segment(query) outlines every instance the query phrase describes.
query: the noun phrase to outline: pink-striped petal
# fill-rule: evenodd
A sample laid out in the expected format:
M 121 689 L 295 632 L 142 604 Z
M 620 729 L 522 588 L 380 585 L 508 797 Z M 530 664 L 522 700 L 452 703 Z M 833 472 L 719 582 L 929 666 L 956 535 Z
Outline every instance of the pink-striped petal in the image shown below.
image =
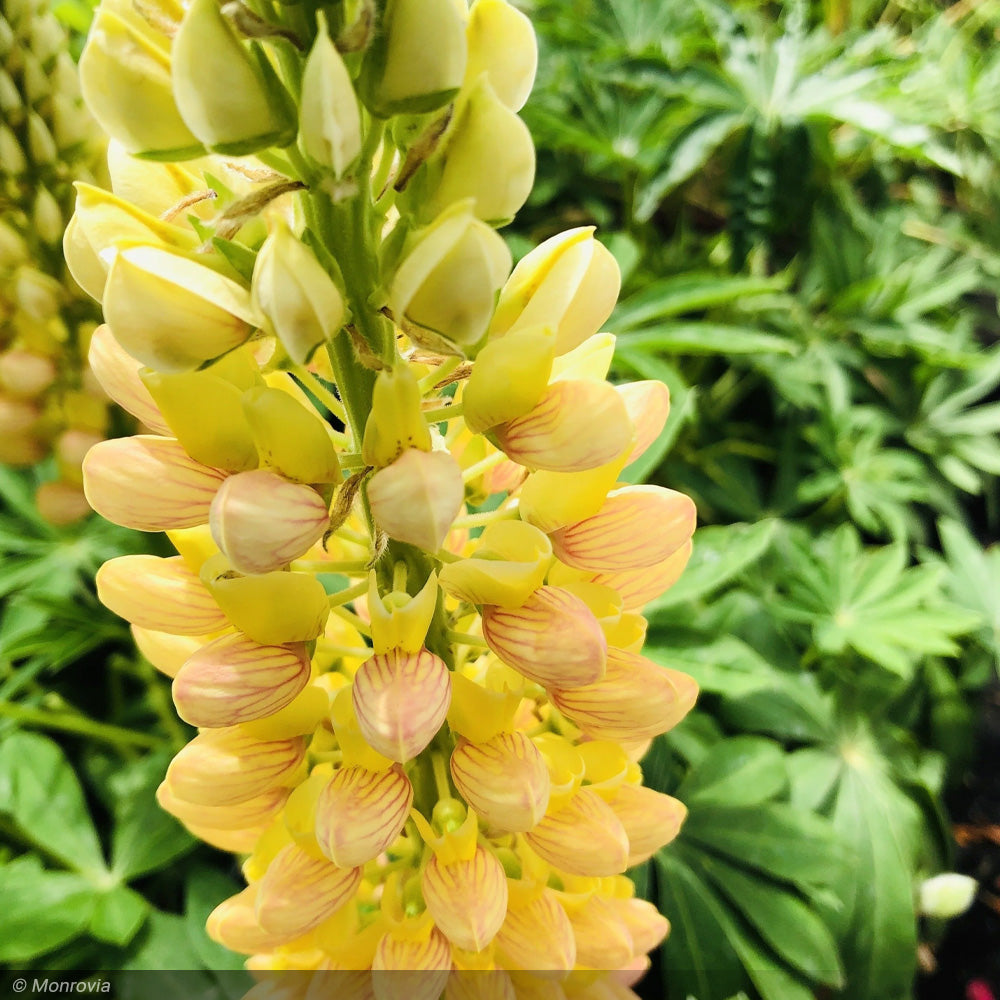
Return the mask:
M 378 944 L 372 965 L 372 982 L 377 1000 L 440 1000 L 452 968 L 451 950 L 446 937 L 433 927 L 426 938 L 408 936 L 391 932 L 384 935 Z
M 628 834 L 630 848 L 629 865 L 634 866 L 646 860 L 677 836 L 687 815 L 687 809 L 680 800 L 646 787 L 626 783 L 619 786 L 616 795 L 608 802 Z
M 492 941 L 504 920 L 508 901 L 508 888 L 504 869 L 493 853 L 478 845 L 472 858 L 444 864 L 437 856 L 429 860 L 422 876 L 422 887 L 425 903 L 439 930 L 457 947 L 468 951 L 479 952 Z
M 156 798 L 159 806 L 186 825 L 197 825 L 219 830 L 239 830 L 247 828 L 263 829 L 280 812 L 288 797 L 288 788 L 273 788 L 251 799 L 231 805 L 214 805 L 194 804 L 177 797 L 168 781 L 163 781 L 157 789 Z
M 595 616 L 581 599 L 562 587 L 542 586 L 521 607 L 514 609 L 486 605 L 482 610 L 483 634 L 491 650 L 504 662 L 537 684 L 567 688 L 595 682 L 604 675 L 607 645 L 603 632 Z
M 690 675 L 658 665 L 638 654 L 609 648 L 605 678 L 593 684 L 568 690 L 550 690 L 549 694 L 554 705 L 586 733 L 595 739 L 626 740 L 632 741 L 649 738 L 668 731 L 688 713 L 697 699 L 698 685 Z
M 204 635 L 227 627 L 227 619 L 197 575 L 190 570 L 181 556 L 163 558 L 151 555 L 128 555 L 111 559 L 102 565 L 95 578 L 98 597 L 107 608 L 130 623 L 139 627 L 178 636 L 193 636 Z
M 527 842 L 538 855 L 565 873 L 589 877 L 603 877 L 621 874 L 627 869 L 629 848 L 627 835 L 621 823 L 608 805 L 598 793 L 583 787 L 562 808 L 546 815 L 540 823 L 524 835 Z
M 542 818 L 548 806 L 551 782 L 545 759 L 531 740 L 521 732 L 501 733 L 484 743 L 477 744 L 460 740 L 451 757 L 451 773 L 457 789 L 473 811 L 497 831 L 522 832 L 532 829 Z
M 318 797 L 316 813 L 316 837 L 321 850 L 334 864 L 347 868 L 365 864 L 389 848 L 403 830 L 413 799 L 412 786 L 400 767 L 395 766 L 386 770 L 377 772 L 361 767 L 349 767 L 338 770 Z
M 658 486 L 631 486 L 611 491 L 598 514 L 552 533 L 551 538 L 557 559 L 570 566 L 600 573 L 611 573 L 653 566 L 664 561 L 690 540 L 694 531 L 696 514 L 693 502 L 686 495 Z
M 516 900 L 512 897 L 504 923 L 494 940 L 497 951 L 505 967 L 536 972 L 570 972 L 576 963 L 576 945 L 569 918 L 551 890 L 545 889 L 536 897 Z
M 594 574 L 590 578 L 591 582 L 610 587 L 617 591 L 622 600 L 624 611 L 640 611 L 646 604 L 663 594 L 679 579 L 690 558 L 692 550 L 692 543 L 689 539 L 661 563 L 638 569 Z
M 84 487 L 87 498 L 94 510 L 113 523 L 140 531 L 158 531 L 197 526 L 208 522 L 211 503 L 226 474 L 219 470 L 202 465 L 191 459 L 175 439 L 141 435 L 101 442 L 92 448 L 83 463 Z
M 310 656 L 305 643 L 265 646 L 254 642 L 243 635 L 226 635 L 204 646 L 187 661 L 177 674 L 172 687 L 173 698 L 179 715 L 192 725 L 204 728 L 221 728 L 268 717 L 288 706 L 306 685 L 310 675 Z
M 561 380 L 551 384 L 539 402 L 530 412 L 499 427 L 495 432 L 498 443 L 510 459 L 532 470 L 541 469 L 560 472 L 580 472 L 606 464 L 621 455 L 630 446 L 633 430 L 624 403 L 609 383 L 595 380 Z
M 223 901 L 210 914 L 206 923 L 206 931 L 212 940 L 235 952 L 248 955 L 272 950 L 283 943 L 282 936 L 267 932 L 261 928 L 256 918 L 256 900 L 260 884 L 248 887 L 238 894 Z
M 633 943 L 633 956 L 642 956 L 659 946 L 669 933 L 670 929 L 669 921 L 659 913 L 655 906 L 647 901 L 635 898 L 624 899 L 614 898 L 606 902 L 629 930 Z
M 654 380 L 648 380 L 619 385 L 616 389 L 623 401 L 635 431 L 635 442 L 626 462 L 631 463 L 641 456 L 659 436 L 665 426 L 670 410 L 670 397 L 668 388 L 664 383 Z
M 403 763 L 418 755 L 431 741 L 444 723 L 451 700 L 451 683 L 448 668 L 440 658 L 425 649 L 410 654 L 398 648 L 370 657 L 357 671 L 353 684 L 353 704 L 362 734 L 371 747 L 389 759 Z
M 578 964 L 599 970 L 617 969 L 627 964 L 633 956 L 633 941 L 630 931 L 613 906 L 599 896 L 593 895 L 580 907 L 567 909 L 575 938 Z
M 314 858 L 296 845 L 290 844 L 281 849 L 272 860 L 259 884 L 256 905 L 257 920 L 264 931 L 294 939 L 306 933 L 331 916 L 352 898 L 361 880 L 363 870 L 359 867 L 347 869 L 341 868 L 324 859 Z
M 108 326 L 104 323 L 94 331 L 90 343 L 88 356 L 89 364 L 101 387 L 111 399 L 152 431 L 167 436 L 172 436 L 172 431 L 138 374 L 141 364 L 127 353 L 113 336 Z

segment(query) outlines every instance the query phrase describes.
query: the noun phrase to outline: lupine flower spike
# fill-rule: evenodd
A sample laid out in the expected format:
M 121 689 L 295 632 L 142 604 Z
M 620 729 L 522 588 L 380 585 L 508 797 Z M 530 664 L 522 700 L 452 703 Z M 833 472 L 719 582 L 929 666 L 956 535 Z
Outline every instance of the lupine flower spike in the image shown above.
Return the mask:
M 665 487 L 624 485 L 620 473 L 657 438 L 669 414 L 668 391 L 655 381 L 615 387 L 606 380 L 615 339 L 602 331 L 620 289 L 616 261 L 586 227 L 552 237 L 516 265 L 498 231 L 528 197 L 535 155 L 519 117 L 537 65 L 531 22 L 505 0 L 390 0 L 296 8 L 272 5 L 266 21 L 235 4 L 155 5 L 156 17 L 139 17 L 117 0 L 104 0 L 82 64 L 95 113 L 117 144 L 109 163 L 113 194 L 82 188 L 67 245 L 82 284 L 103 302 L 106 323 L 93 338 L 92 363 L 108 393 L 151 432 L 94 446 L 84 464 L 86 496 L 104 517 L 139 530 L 169 532 L 177 557 L 132 556 L 108 562 L 97 577 L 101 600 L 131 623 L 141 651 L 172 679 L 177 712 L 200 732 L 169 766 L 158 801 L 209 844 L 242 854 L 247 888 L 210 915 L 207 932 L 257 970 L 339 970 L 341 995 L 387 997 L 624 997 L 670 927 L 625 875 L 677 835 L 684 805 L 643 787 L 640 760 L 651 740 L 683 719 L 698 695 L 692 678 L 644 658 L 642 607 L 676 581 L 690 553 L 696 515 L 690 499 Z M 136 107 L 136 82 L 143 80 L 161 115 Z M 383 972 L 420 971 L 406 989 Z

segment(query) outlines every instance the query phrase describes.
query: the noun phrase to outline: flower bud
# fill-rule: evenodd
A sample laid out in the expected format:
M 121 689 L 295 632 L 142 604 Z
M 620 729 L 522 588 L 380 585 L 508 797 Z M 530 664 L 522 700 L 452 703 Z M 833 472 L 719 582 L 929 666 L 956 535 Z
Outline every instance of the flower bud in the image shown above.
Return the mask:
M 979 886 L 978 882 L 970 876 L 950 872 L 940 874 L 922 882 L 919 889 L 920 912 L 925 915 L 940 919 L 951 919 L 965 912 L 972 904 L 975 899 Z
M 453 751 L 451 759 L 451 773 L 457 789 L 473 811 L 480 816 L 494 829 L 511 833 L 528 831 L 540 822 L 548 806 L 550 789 L 550 777 L 544 758 L 529 738 L 521 732 L 514 731 L 500 734 L 485 742 L 477 744 L 461 740 Z
M 450 675 L 445 663 L 425 648 L 414 654 L 394 650 L 371 657 L 360 667 L 354 677 L 352 697 L 357 720 L 365 740 L 379 753 L 391 760 L 404 763 L 414 758 L 428 746 L 445 721 L 451 697 Z
M 259 925 L 256 915 L 256 901 L 259 890 L 259 884 L 250 885 L 240 893 L 220 903 L 207 917 L 206 932 L 211 940 L 234 952 L 250 955 L 259 952 L 268 952 L 286 942 L 284 936 L 266 932 Z
M 231 623 L 255 642 L 265 645 L 277 645 L 294 642 L 307 642 L 321 635 L 329 614 L 329 602 L 323 586 L 314 576 L 291 572 L 272 572 L 251 576 L 240 576 L 233 571 L 224 556 L 215 556 L 205 563 L 201 571 L 201 578 Z
M 430 169 L 437 182 L 427 210 L 431 215 L 465 199 L 473 199 L 472 210 L 476 217 L 495 225 L 509 221 L 524 204 L 533 186 L 535 167 L 535 151 L 531 135 L 525 123 L 499 99 L 484 74 L 463 101 L 442 150 L 435 156 Z
M 244 343 L 251 335 L 258 319 L 247 292 L 235 282 L 184 256 L 154 246 L 135 246 L 119 252 L 111 265 L 103 299 L 105 316 L 114 336 L 129 354 L 155 370 L 166 372 L 182 372 L 196 368 Z
M 83 463 L 84 489 L 92 508 L 112 523 L 142 531 L 155 531 L 191 527 L 207 523 L 211 501 L 226 474 L 195 462 L 188 456 L 178 442 L 172 439 L 142 435 L 102 442 L 91 449 Z
M 225 155 L 241 156 L 269 146 L 285 146 L 294 140 L 296 129 L 295 111 L 289 96 L 273 73 L 265 78 L 258 63 L 236 37 L 223 16 L 217 0 L 194 0 L 187 9 L 173 44 L 173 92 L 179 112 L 191 132 L 208 148 Z
M 554 331 L 547 327 L 521 330 L 485 345 L 478 354 L 470 377 L 464 388 L 462 398 L 465 422 L 474 433 L 480 433 L 529 413 L 545 394 L 551 372 L 554 346 Z
M 40 324 L 44 324 L 56 317 L 65 299 L 65 291 L 58 281 L 30 266 L 21 266 L 16 271 L 13 284 L 13 299 L 15 304 L 31 319 Z
M 247 574 L 260 574 L 279 569 L 305 554 L 322 536 L 329 523 L 327 507 L 318 493 L 309 486 L 290 482 L 267 469 L 238 473 L 224 481 L 212 502 L 209 521 L 213 538 L 237 571 Z
M 8 395 L 18 398 L 30 399 L 39 396 L 56 380 L 57 372 L 54 362 L 47 356 L 22 349 L 11 349 L 0 355 L 0 385 Z
M 486 330 L 492 316 L 497 293 L 510 270 L 511 255 L 503 239 L 490 227 L 474 217 L 467 201 L 450 207 L 419 235 L 413 247 L 398 269 L 390 289 L 390 306 L 398 321 L 402 317 L 460 347 L 476 343 Z
M 519 608 L 542 585 L 551 560 L 551 544 L 547 536 L 533 526 L 517 521 L 502 521 L 488 525 L 480 537 L 478 546 L 472 557 L 443 565 L 438 578 L 443 589 L 456 598 L 478 605 L 495 605 L 505 608 Z
M 168 160 L 193 158 L 201 153 L 201 145 L 182 119 L 174 99 L 169 54 L 159 37 L 139 15 L 127 10 L 116 11 L 102 4 L 98 10 L 79 64 L 81 90 L 88 109 L 104 130 L 132 153 Z
M 361 868 L 340 868 L 325 859 L 314 858 L 295 845 L 291 844 L 281 849 L 268 866 L 265 874 L 258 884 L 256 907 L 257 920 L 265 932 L 280 934 L 286 939 L 299 937 L 326 920 L 351 899 L 361 880 Z
M 88 515 L 92 511 L 82 490 L 77 484 L 60 481 L 53 481 L 40 484 L 35 496 L 36 505 L 41 516 L 52 525 L 61 526 L 75 523 Z
M 258 387 L 246 391 L 243 396 L 244 411 L 255 436 L 261 462 L 287 478 L 300 483 L 336 483 L 342 478 L 336 453 L 325 424 L 314 410 L 309 409 L 287 392 L 271 387 Z
M 595 969 L 608 970 L 622 968 L 632 959 L 634 945 L 630 931 L 611 903 L 598 895 L 593 895 L 580 905 L 567 905 L 567 911 L 573 930 L 577 952 L 577 964 Z
M 666 732 L 683 719 L 693 706 L 698 694 L 698 685 L 689 675 L 656 664 L 640 655 L 616 649 L 609 649 L 605 677 L 596 683 L 567 690 L 551 690 L 550 695 L 554 705 L 586 733 L 595 739 L 630 740 L 649 738 Z
M 174 680 L 172 691 L 178 715 L 187 722 L 201 728 L 221 728 L 268 717 L 288 706 L 305 686 L 310 676 L 310 662 L 306 647 L 300 643 L 284 646 L 262 646 L 241 635 L 228 635 L 209 643 L 194 654 L 181 668 Z
M 585 227 L 568 231 L 546 240 L 520 261 L 502 290 L 490 330 L 491 338 L 526 327 L 547 324 L 557 328 L 556 356 L 570 351 L 598 331 L 613 310 L 620 288 L 620 271 L 613 255 L 593 238 L 593 228 Z
M 254 269 L 252 288 L 254 302 L 270 323 L 292 360 L 299 364 L 306 363 L 316 348 L 333 337 L 343 326 L 348 313 L 340 290 L 310 250 L 298 240 L 283 221 L 279 221 L 258 253 Z
M 521 110 L 527 99 L 536 75 L 538 54 L 536 38 L 530 19 L 506 0 L 477 0 L 471 9 L 466 29 L 468 52 L 465 86 L 469 86 L 486 72 L 490 84 L 499 99 L 514 112 Z
M 687 809 L 679 800 L 645 787 L 623 782 L 609 803 L 625 829 L 629 839 L 630 848 L 629 865 L 634 866 L 646 860 L 677 836 L 687 814 Z
M 367 493 L 373 519 L 380 528 L 393 538 L 433 553 L 441 547 L 453 522 L 461 509 L 464 497 L 464 486 L 460 467 L 448 451 L 425 452 L 412 448 L 402 453 L 391 465 L 378 471 L 368 482 Z
M 383 935 L 376 950 L 372 965 L 372 984 L 376 1000 L 440 1000 L 451 973 L 452 963 L 451 948 L 447 939 L 433 924 L 428 924 L 424 934 L 407 933 L 402 929 L 394 929 Z
M 61 241 L 65 224 L 61 207 L 52 194 L 44 187 L 40 186 L 37 191 L 32 210 L 32 221 L 34 230 L 43 243 L 53 246 L 58 245 Z
M 430 430 L 422 414 L 420 388 L 415 376 L 406 364 L 398 364 L 391 369 L 378 372 L 374 385 L 371 411 L 366 422 L 362 446 L 362 457 L 367 464 L 380 468 L 390 465 L 407 449 L 418 449 L 428 453 L 431 449 Z
M 357 98 L 349 73 L 336 47 L 330 39 L 324 21 L 306 61 L 302 79 L 300 123 L 300 134 L 305 152 L 317 162 L 331 169 L 336 177 L 341 177 L 361 152 L 361 121 Z
M 138 554 L 116 557 L 103 564 L 96 574 L 95 581 L 99 600 L 115 614 L 136 626 L 174 635 L 200 636 L 225 628 L 227 620 L 199 579 L 188 567 L 180 556 L 165 558 L 149 555 Z
M 425 113 L 442 106 L 453 98 L 463 81 L 467 59 L 467 46 L 463 19 L 454 0 L 388 0 L 383 13 L 381 27 L 366 55 L 361 81 L 361 96 L 372 112 L 383 119 L 401 113 Z
M 651 566 L 663 562 L 690 540 L 694 532 L 696 513 L 693 502 L 686 495 L 662 487 L 649 485 L 625 487 L 611 492 L 598 514 L 555 532 L 550 536 L 557 559 L 571 566 L 600 573 L 611 573 Z
M 436 573 L 432 572 L 418 594 L 411 597 L 408 593 L 395 591 L 382 597 L 378 592 L 376 574 L 372 571 L 367 603 L 371 626 L 373 650 L 377 654 L 386 653 L 393 649 L 398 649 L 408 653 L 418 653 L 423 647 L 427 633 L 437 606 L 438 590 Z
M 604 676 L 607 645 L 599 623 L 592 612 L 580 598 L 562 588 L 542 586 L 521 607 L 513 609 L 485 606 L 482 612 L 483 634 L 491 650 L 504 662 L 538 685 L 566 688 L 592 683 Z
M 166 780 L 177 797 L 195 805 L 216 806 L 244 803 L 279 787 L 285 787 L 298 772 L 305 755 L 306 744 L 303 739 L 260 741 L 247 736 L 238 728 L 201 732 L 176 755 L 167 769 Z
M 538 855 L 559 869 L 571 874 L 589 877 L 606 877 L 623 873 L 628 866 L 629 846 L 625 830 L 613 811 L 598 793 L 588 788 L 581 788 L 562 807 L 550 812 L 531 830 L 524 834 L 526 841 Z
M 320 795 L 317 804 L 316 838 L 322 851 L 335 864 L 347 868 L 365 864 L 389 848 L 401 832 L 408 817 L 413 798 L 413 790 L 401 767 L 396 766 L 376 773 L 360 767 L 346 767 L 338 770 Z
M 565 380 L 552 383 L 531 411 L 505 424 L 496 431 L 497 442 L 510 459 L 531 469 L 543 469 L 558 472 L 582 472 L 605 465 L 625 453 L 632 443 L 633 429 L 621 397 L 609 383 L 593 380 Z
M 504 921 L 508 899 L 507 881 L 503 868 L 495 855 L 478 845 L 471 859 L 446 862 L 433 855 L 423 871 L 421 885 L 427 908 L 438 928 L 455 947 L 475 952 L 483 950 L 493 939 Z

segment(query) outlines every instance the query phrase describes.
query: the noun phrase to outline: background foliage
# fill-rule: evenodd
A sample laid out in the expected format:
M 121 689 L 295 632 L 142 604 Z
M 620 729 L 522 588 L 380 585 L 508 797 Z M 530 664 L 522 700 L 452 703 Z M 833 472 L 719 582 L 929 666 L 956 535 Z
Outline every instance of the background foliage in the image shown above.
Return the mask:
M 1000 3 L 834 0 L 823 3 L 651 3 L 646 0 L 536 0 L 530 7 L 542 40 L 541 75 L 525 114 L 541 153 L 535 195 L 508 235 L 517 253 L 566 226 L 595 223 L 623 266 L 624 296 L 612 319 L 620 377 L 661 378 L 672 390 L 672 414 L 660 439 L 631 473 L 691 493 L 701 514 L 693 561 L 680 582 L 649 609 L 651 656 L 695 675 L 704 689 L 699 708 L 645 758 L 647 782 L 686 801 L 691 813 L 679 839 L 636 873 L 641 890 L 669 915 L 674 929 L 641 989 L 648 998 L 722 1000 L 739 992 L 768 1000 L 826 997 L 895 1000 L 913 995 L 918 945 L 937 946 L 943 927 L 916 912 L 916 888 L 923 877 L 956 865 L 950 817 L 967 818 L 977 773 L 976 720 L 984 691 L 996 690 L 1000 635 L 1000 549 L 987 547 L 1000 518 L 1000 344 L 996 294 L 999 275 Z M 0 874 L 0 963 L 30 968 L 233 968 L 239 963 L 204 939 L 203 915 L 236 886 L 233 860 L 198 846 L 152 800 L 168 754 L 185 740 L 162 680 L 132 652 L 125 629 L 94 600 L 88 578 L 106 556 L 158 544 L 93 521 L 58 533 L 33 516 L 27 479 L 3 474 L 0 579 L 0 828 L 8 844 Z M 985 953 L 931 995 L 964 997 L 964 983 L 1000 974 Z M 988 920 L 985 893 L 972 917 Z

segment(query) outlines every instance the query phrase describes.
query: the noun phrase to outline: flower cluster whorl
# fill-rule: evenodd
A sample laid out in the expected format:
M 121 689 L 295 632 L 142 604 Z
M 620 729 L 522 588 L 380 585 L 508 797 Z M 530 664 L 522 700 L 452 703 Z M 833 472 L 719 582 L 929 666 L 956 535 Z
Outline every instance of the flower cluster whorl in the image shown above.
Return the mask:
M 97 444 L 84 461 L 86 495 L 104 517 L 137 530 L 169 532 L 177 557 L 125 556 L 106 563 L 96 581 L 102 602 L 131 623 L 140 650 L 172 680 L 177 712 L 200 732 L 174 759 L 159 790 L 159 803 L 206 842 L 243 855 L 247 888 L 212 912 L 208 932 L 259 970 L 423 970 L 420 996 L 466 995 L 452 972 L 492 971 L 488 989 L 505 998 L 528 988 L 528 972 L 552 970 L 551 996 L 621 995 L 669 926 L 623 874 L 674 838 L 686 812 L 678 801 L 643 787 L 639 761 L 653 738 L 679 722 L 697 698 L 692 678 L 643 658 L 644 606 L 676 581 L 689 556 L 696 515 L 690 499 L 664 487 L 621 484 L 620 473 L 660 435 L 670 407 L 666 387 L 653 381 L 616 386 L 606 381 L 615 339 L 601 332 L 620 290 L 616 261 L 586 227 L 550 238 L 516 265 L 495 229 L 523 204 L 533 177 L 534 152 L 518 116 L 535 71 L 531 23 L 504 0 L 392 0 L 321 12 L 300 74 L 265 56 L 304 24 L 231 26 L 213 6 L 194 0 L 167 32 L 102 5 L 82 66 L 97 116 L 131 152 L 190 161 L 181 166 L 123 154 L 110 163 L 115 194 L 82 188 L 66 245 L 74 272 L 103 304 L 107 324 L 93 337 L 92 362 L 107 392 L 154 433 Z M 168 112 L 157 121 L 137 118 L 127 96 L 95 86 L 122 63 L 125 76 L 145 72 Z M 156 67 L 126 61 L 116 31 L 156 44 Z M 220 78 L 244 80 L 243 90 L 211 93 L 213 59 Z
M 85 365 L 89 337 L 100 316 L 91 301 L 68 279 L 61 251 L 62 234 L 74 204 L 71 181 L 100 171 L 106 141 L 82 104 L 76 68 L 69 54 L 69 36 L 43 0 L 19 0 L 5 5 L 0 17 L 0 235 L 0 463 L 13 466 L 32 465 L 54 452 L 60 477 L 39 488 L 39 511 L 54 523 L 73 521 L 90 511 L 81 490 L 81 461 L 90 445 L 104 436 L 109 421 L 107 398 Z

